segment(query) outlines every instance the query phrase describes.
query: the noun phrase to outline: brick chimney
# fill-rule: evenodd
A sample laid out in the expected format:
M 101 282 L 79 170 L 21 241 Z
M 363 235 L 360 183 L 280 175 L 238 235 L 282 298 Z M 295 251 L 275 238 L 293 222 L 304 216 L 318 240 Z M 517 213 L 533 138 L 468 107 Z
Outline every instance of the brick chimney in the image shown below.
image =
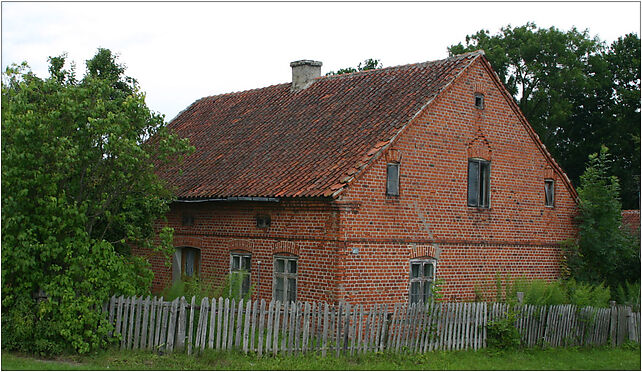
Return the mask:
M 301 90 L 306 88 L 311 85 L 314 79 L 321 76 L 321 70 L 322 62 L 318 61 L 308 60 L 300 60 L 289 63 L 292 69 L 292 85 L 291 89 L 293 92 Z

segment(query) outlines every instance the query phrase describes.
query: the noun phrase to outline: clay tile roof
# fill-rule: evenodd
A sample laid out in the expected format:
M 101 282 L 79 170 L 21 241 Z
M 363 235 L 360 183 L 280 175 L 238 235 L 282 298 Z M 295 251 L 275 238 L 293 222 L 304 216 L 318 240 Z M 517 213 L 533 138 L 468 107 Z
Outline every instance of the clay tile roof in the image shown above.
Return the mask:
M 622 210 L 622 226 L 628 230 L 635 235 L 639 234 L 640 230 L 640 210 Z
M 202 98 L 180 113 L 168 126 L 179 135 L 189 138 L 196 151 L 178 168 L 161 168 L 158 173 L 177 189 L 177 194 L 180 199 L 201 198 L 251 197 L 317 197 L 330 196 L 342 187 L 372 159 L 374 154 L 386 144 L 430 101 L 482 53 L 474 52 L 436 61 L 372 70 L 342 75 L 318 77 L 308 88 L 292 93 L 288 83 L 252 90 Z

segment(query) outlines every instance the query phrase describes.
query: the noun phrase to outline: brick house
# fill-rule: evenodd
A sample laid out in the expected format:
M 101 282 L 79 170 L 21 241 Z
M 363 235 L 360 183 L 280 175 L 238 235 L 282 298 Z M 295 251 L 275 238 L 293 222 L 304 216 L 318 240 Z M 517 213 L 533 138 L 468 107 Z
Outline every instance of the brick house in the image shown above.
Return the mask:
M 158 291 L 183 274 L 219 282 L 229 273 L 245 277 L 245 289 L 252 283 L 254 298 L 388 303 L 424 300 L 434 280 L 441 279 L 442 293 L 450 300 L 472 299 L 477 292 L 493 293 L 496 274 L 555 280 L 559 274 L 560 242 L 575 236 L 576 193 L 562 169 L 554 161 L 492 69 L 482 50 L 435 61 L 332 76 L 321 76 L 321 62 L 305 60 L 292 63 L 293 82 L 246 91 L 201 98 L 179 114 L 168 126 L 181 136 L 188 137 L 197 150 L 178 168 L 163 168 L 158 171 L 178 192 L 165 223 L 174 228 L 176 252 L 171 271 L 158 256 L 149 255 L 155 274 L 154 291 Z

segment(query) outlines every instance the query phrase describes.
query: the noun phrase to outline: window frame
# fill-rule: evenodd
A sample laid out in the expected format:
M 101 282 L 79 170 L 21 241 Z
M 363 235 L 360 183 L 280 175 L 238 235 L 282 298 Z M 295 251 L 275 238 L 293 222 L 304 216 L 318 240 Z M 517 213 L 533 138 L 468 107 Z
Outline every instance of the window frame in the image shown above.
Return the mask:
M 471 207 L 487 209 L 491 209 L 491 161 L 479 158 L 468 158 L 467 175 L 467 191 L 466 196 L 467 202 L 467 206 Z M 471 202 L 471 163 L 477 163 L 477 177 L 476 204 Z M 487 169 L 487 174 L 483 175 L 482 168 Z
M 436 259 L 432 258 L 416 258 L 409 261 L 409 273 L 408 296 L 408 300 L 409 304 L 418 303 L 422 302 L 426 304 L 428 299 L 432 298 L 432 290 L 430 290 L 428 296 L 430 298 L 425 298 L 424 290 L 426 283 L 430 283 L 431 288 L 434 285 L 436 277 L 437 271 L 437 263 Z M 419 292 L 418 296 L 423 297 L 413 303 L 412 284 L 417 282 L 420 283 L 419 288 Z M 420 271 L 420 275 L 417 277 L 413 277 L 412 270 L 413 264 L 421 264 Z M 424 274 L 424 265 L 428 265 L 427 264 L 432 266 L 432 277 L 426 277 Z
M 298 287 L 299 257 L 294 255 L 275 255 L 273 261 L 273 287 L 272 296 L 273 300 L 279 300 L 282 302 L 289 301 L 296 302 L 297 298 Z M 283 299 L 277 299 L 277 277 L 283 277 Z M 292 300 L 288 299 L 289 291 L 289 279 L 294 279 L 295 287 L 294 294 Z M 284 272 L 282 273 L 277 272 L 277 260 L 284 260 Z M 296 262 L 296 272 L 291 274 L 289 264 L 290 260 Z
M 400 163 L 398 162 L 391 162 L 386 164 L 386 196 L 391 196 L 396 197 L 400 195 Z M 391 193 L 390 170 L 391 167 L 396 167 L 397 172 L 396 176 L 396 193 L 392 192 Z
M 182 278 L 188 277 L 191 278 L 200 278 L 201 258 L 201 250 L 194 247 L 185 246 L 181 248 L 180 276 Z M 187 254 L 188 251 L 194 251 L 194 264 L 193 271 L 192 275 L 188 276 L 186 272 Z
M 249 258 L 249 267 L 246 272 L 247 273 L 248 287 L 246 292 L 243 287 L 241 285 L 239 296 L 240 294 L 240 298 L 244 298 L 250 290 L 251 286 L 251 275 L 252 255 L 250 252 L 240 251 L 230 251 L 230 261 L 229 272 L 231 277 L 237 274 L 241 274 L 244 269 L 242 268 L 243 264 L 243 258 Z M 235 256 L 239 258 L 239 268 L 235 269 L 234 266 L 234 260 Z M 229 295 L 233 296 L 236 294 L 232 294 L 232 289 L 230 285 L 230 291 Z
M 479 109 L 483 110 L 485 107 L 485 98 L 483 93 L 477 92 L 474 95 L 474 106 L 478 109 Z M 480 99 L 480 103 L 478 106 L 477 101 L 478 97 Z
M 555 180 L 551 178 L 546 178 L 544 181 L 544 186 L 545 206 L 547 207 L 554 208 L 555 206 Z M 549 196 L 548 194 L 549 188 L 546 187 L 550 184 L 550 199 L 549 201 Z

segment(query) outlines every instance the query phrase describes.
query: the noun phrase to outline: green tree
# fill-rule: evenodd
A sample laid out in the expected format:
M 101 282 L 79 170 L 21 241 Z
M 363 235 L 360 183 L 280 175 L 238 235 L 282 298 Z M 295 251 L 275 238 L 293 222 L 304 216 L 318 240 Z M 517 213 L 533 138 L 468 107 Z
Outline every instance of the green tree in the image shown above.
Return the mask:
M 374 69 L 378 69 L 383 67 L 379 59 L 375 59 L 370 58 L 363 61 L 365 62 L 360 62 L 357 67 L 350 67 L 342 68 L 336 71 L 331 71 L 325 74 L 326 76 L 335 75 L 339 75 L 343 74 L 369 70 Z
M 606 147 L 602 147 L 600 153 L 590 155 L 587 168 L 581 177 L 581 185 L 578 189 L 579 202 L 579 239 L 576 245 L 568 246 L 566 254 L 571 276 L 577 280 L 596 284 L 604 281 L 612 288 L 616 288 L 624 283 L 640 281 L 640 248 L 639 241 L 626 230 L 622 228 L 621 205 L 619 197 L 620 189 L 618 178 L 610 174 L 611 160 Z
M 172 193 L 154 172 L 154 162 L 175 162 L 191 150 L 188 142 L 169 132 L 161 115 L 151 112 L 145 104 L 145 97 L 134 80 L 124 75 L 124 67 L 116 62 L 116 58 L 108 49 L 100 49 L 87 64 L 88 72 L 78 81 L 73 65 L 66 71 L 66 56 L 50 58 L 49 77 L 42 79 L 33 74 L 25 63 L 6 69 L 2 86 L 2 348 L 49 354 L 70 349 L 85 352 L 105 345 L 110 327 L 98 311 L 111 294 L 148 294 L 152 276 L 147 260 L 129 254 L 131 245 L 170 253 L 172 233 L 170 229 L 154 230 L 154 222 L 166 214 Z
M 482 49 L 502 81 L 551 153 L 567 173 L 574 184 L 578 184 L 588 155 L 597 151 L 602 144 L 613 149 L 614 162 L 613 171 L 623 182 L 623 201 L 626 208 L 639 208 L 638 195 L 640 167 L 640 154 L 634 148 L 639 147 L 640 125 L 640 41 L 637 35 L 629 34 L 607 47 L 597 38 L 592 38 L 587 31 L 579 31 L 574 28 L 566 32 L 553 28 L 541 29 L 532 23 L 517 27 L 505 26 L 498 34 L 492 35 L 485 29 L 467 37 L 464 44 L 453 45 L 448 49 L 451 55 Z

